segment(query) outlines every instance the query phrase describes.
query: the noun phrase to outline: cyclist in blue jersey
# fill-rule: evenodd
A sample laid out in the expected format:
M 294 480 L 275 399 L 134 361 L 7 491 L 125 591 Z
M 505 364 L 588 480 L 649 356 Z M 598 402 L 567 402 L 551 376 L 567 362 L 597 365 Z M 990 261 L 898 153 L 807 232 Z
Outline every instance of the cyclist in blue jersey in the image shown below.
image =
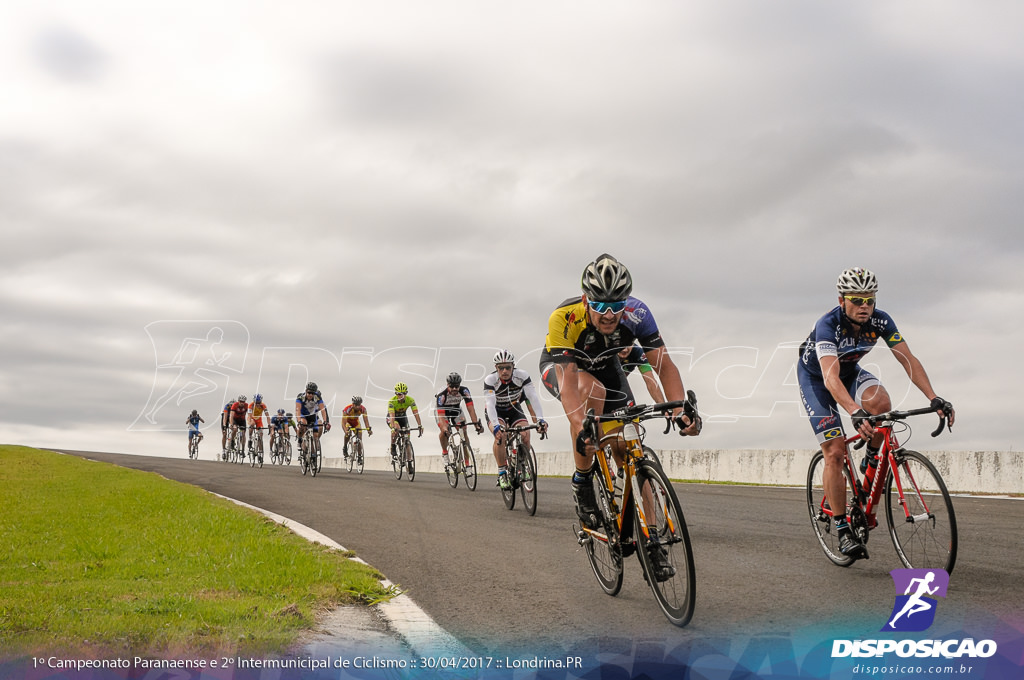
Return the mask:
M 837 281 L 839 305 L 818 320 L 809 336 L 801 346 L 797 374 L 802 399 L 812 428 L 824 455 L 823 488 L 828 499 L 846 498 L 846 480 L 842 472 L 847 454 L 844 431 L 838 405 L 851 415 L 854 428 L 868 441 L 867 452 L 862 468 L 877 465 L 877 454 L 883 438 L 867 421 L 867 416 L 886 412 L 893 409 L 889 395 L 876 377 L 861 367 L 858 363 L 875 345 L 880 338 L 884 340 L 913 383 L 952 425 L 955 419 L 954 407 L 936 394 L 921 362 L 911 351 L 891 316 L 876 307 L 878 284 L 874 273 L 860 267 L 843 270 Z M 833 508 L 840 550 L 845 555 L 858 559 L 868 557 L 866 548 L 852 530 L 842 509 Z
M 193 436 L 194 437 L 198 437 L 201 442 L 202 439 L 202 434 L 199 429 L 199 423 L 205 423 L 205 420 L 201 418 L 198 413 L 194 408 L 186 420 L 186 424 L 188 425 L 188 443 L 190 447 Z
M 304 392 L 298 394 L 295 403 L 295 413 L 297 421 L 297 439 L 301 451 L 302 447 L 301 441 L 306 429 L 311 428 L 316 439 L 320 439 L 321 433 L 319 418 L 323 419 L 323 432 L 329 432 L 331 428 L 329 416 L 316 382 L 309 382 Z

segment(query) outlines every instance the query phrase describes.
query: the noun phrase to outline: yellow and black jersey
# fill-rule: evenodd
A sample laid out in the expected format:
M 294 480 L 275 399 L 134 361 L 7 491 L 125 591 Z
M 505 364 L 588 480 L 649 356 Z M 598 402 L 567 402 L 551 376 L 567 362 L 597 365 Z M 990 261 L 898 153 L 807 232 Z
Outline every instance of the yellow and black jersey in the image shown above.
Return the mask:
M 618 350 L 631 347 L 637 341 L 644 350 L 665 346 L 651 310 L 647 305 L 637 298 L 629 297 L 619 325 L 611 335 L 604 335 L 589 323 L 586 305 L 581 296 L 566 300 L 558 306 L 550 316 L 544 352 L 540 362 L 576 363 L 578 367 L 589 372 L 600 371 L 617 359 Z

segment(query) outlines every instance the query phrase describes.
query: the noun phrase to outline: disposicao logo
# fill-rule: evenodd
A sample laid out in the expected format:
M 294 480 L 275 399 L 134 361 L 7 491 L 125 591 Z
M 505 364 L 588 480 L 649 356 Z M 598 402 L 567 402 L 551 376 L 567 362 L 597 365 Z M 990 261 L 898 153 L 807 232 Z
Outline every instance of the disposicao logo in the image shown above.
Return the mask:
M 937 609 L 937 597 L 945 598 L 949 582 L 949 574 L 943 569 L 897 569 L 890 572 L 896 589 L 896 595 L 892 612 L 880 632 L 919 632 L 928 629 L 934 622 Z M 929 639 L 917 640 L 833 640 L 832 657 L 881 657 L 892 652 L 901 657 L 934 657 L 955 658 L 959 657 L 984 658 L 993 656 L 997 650 L 997 644 L 992 640 L 983 640 L 976 642 L 972 638 L 940 640 Z
M 936 596 L 945 598 L 950 575 L 943 569 L 897 569 L 890 572 L 896 588 L 896 595 L 894 607 L 888 621 L 881 631 L 917 632 L 926 630 L 933 624 L 937 608 Z

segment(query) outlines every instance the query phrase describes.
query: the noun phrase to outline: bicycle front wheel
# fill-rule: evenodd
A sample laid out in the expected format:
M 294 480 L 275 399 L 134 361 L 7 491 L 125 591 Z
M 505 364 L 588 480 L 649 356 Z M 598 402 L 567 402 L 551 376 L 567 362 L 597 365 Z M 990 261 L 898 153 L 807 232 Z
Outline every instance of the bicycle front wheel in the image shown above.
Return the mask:
M 320 472 L 322 464 L 322 457 L 321 446 L 319 438 L 313 437 L 311 440 L 311 445 L 309 465 L 311 475 L 314 477 Z
M 354 437 L 350 442 L 348 448 L 345 452 L 347 455 L 347 470 L 350 474 L 353 471 L 355 463 L 355 441 Z
M 415 460 L 413 446 L 411 441 L 406 443 L 406 451 L 405 455 L 406 459 L 406 469 L 408 474 L 408 478 L 411 483 L 415 477 Z
M 449 486 L 453 489 L 457 488 L 459 480 L 459 472 L 463 462 L 459 460 L 462 454 L 460 450 L 456 450 L 452 449 L 450 453 L 450 463 L 445 466 L 445 472 Z
M 264 452 L 262 436 L 260 436 L 257 440 L 255 449 L 257 457 L 257 461 L 259 468 L 262 468 L 264 463 Z
M 462 454 L 463 458 L 461 467 L 466 484 L 470 491 L 474 491 L 477 487 L 477 480 L 475 455 L 472 448 L 468 442 L 463 442 L 462 449 Z
M 535 515 L 537 507 L 537 499 L 535 457 L 532 447 L 520 446 L 518 469 L 517 473 L 520 491 L 525 508 L 531 516 Z
M 854 558 L 844 555 L 839 548 L 839 541 L 830 507 L 825 497 L 823 480 L 824 470 L 824 454 L 819 450 L 812 458 L 808 471 L 806 494 L 807 503 L 811 524 L 819 543 L 827 558 L 838 566 L 848 567 L 854 563 Z M 848 468 L 844 464 L 843 471 L 849 494 L 853 487 Z
M 307 439 L 304 438 L 299 441 L 299 462 L 301 471 L 304 476 L 306 475 L 309 469 L 309 443 Z
M 951 573 L 955 564 L 958 544 L 956 518 L 952 502 L 946 487 L 934 464 L 922 454 L 914 451 L 898 450 L 895 454 L 897 470 L 890 469 L 885 481 L 884 492 L 887 524 L 892 542 L 900 559 L 907 568 L 941 568 Z
M 608 490 L 603 480 L 603 476 L 600 470 L 591 476 L 595 494 L 598 501 L 598 516 L 602 526 L 603 535 L 581 531 L 581 536 L 590 565 L 603 591 L 607 594 L 613 596 L 617 595 L 622 586 L 624 573 L 622 551 L 616 518 L 613 513 L 612 493 Z
M 351 454 L 356 461 L 356 467 L 359 474 L 363 474 L 364 467 L 363 448 L 361 439 L 356 439 L 353 443 Z
M 392 461 L 394 473 L 397 480 L 401 480 L 404 470 L 404 462 L 400 453 L 398 453 L 399 449 L 398 447 L 403 446 L 402 442 L 400 439 L 392 450 Z
M 637 540 L 637 551 L 648 582 L 663 613 L 674 625 L 683 627 L 692 619 L 695 603 L 695 567 L 691 545 L 683 513 L 674 488 L 656 461 L 643 460 L 636 465 L 636 487 L 642 490 L 641 496 L 634 499 L 634 536 Z M 661 557 L 656 559 L 653 551 L 660 551 Z
M 508 489 L 499 486 L 505 505 L 508 510 L 514 510 L 516 499 L 515 479 L 516 469 L 518 464 L 515 454 L 507 455 L 506 463 L 507 467 L 506 479 L 508 484 Z M 509 449 L 506 453 L 509 454 Z

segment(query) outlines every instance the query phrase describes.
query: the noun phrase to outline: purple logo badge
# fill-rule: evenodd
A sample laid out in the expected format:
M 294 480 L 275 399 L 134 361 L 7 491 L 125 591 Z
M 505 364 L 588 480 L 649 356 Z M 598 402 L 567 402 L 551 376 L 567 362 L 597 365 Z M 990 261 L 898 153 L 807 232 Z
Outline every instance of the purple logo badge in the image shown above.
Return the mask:
M 950 576 L 944 569 L 897 569 L 890 572 L 896 591 L 895 603 L 888 622 L 880 631 L 920 632 L 925 630 L 931 626 L 935 618 L 937 603 L 936 597 L 945 597 Z

